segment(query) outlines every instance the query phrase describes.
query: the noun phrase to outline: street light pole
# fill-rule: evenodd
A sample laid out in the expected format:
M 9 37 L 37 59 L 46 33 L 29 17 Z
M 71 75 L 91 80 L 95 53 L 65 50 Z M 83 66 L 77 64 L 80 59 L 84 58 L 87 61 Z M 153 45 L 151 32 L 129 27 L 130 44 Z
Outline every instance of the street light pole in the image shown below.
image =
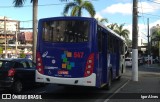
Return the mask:
M 134 81 L 138 81 L 138 25 L 137 27 L 138 21 L 137 19 L 138 15 L 138 10 L 137 12 L 138 5 L 137 7 L 138 3 L 138 0 L 133 0 L 133 17 L 132 24 L 133 22 L 132 31 L 132 80 Z

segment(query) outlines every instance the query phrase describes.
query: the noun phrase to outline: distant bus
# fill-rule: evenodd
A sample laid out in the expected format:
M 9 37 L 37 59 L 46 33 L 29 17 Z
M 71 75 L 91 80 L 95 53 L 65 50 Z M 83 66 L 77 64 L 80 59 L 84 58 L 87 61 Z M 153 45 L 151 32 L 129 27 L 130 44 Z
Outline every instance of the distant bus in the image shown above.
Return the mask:
M 97 22 L 97 20 L 93 18 L 79 17 L 55 17 L 51 18 L 45 18 L 39 20 L 38 28 L 37 49 L 36 60 L 37 64 L 36 75 L 36 82 L 49 83 L 59 84 L 64 85 L 71 85 L 86 86 L 110 88 L 112 80 L 116 79 L 121 77 L 121 75 L 124 71 L 125 67 L 125 43 L 123 38 L 111 30 L 107 28 L 101 24 Z

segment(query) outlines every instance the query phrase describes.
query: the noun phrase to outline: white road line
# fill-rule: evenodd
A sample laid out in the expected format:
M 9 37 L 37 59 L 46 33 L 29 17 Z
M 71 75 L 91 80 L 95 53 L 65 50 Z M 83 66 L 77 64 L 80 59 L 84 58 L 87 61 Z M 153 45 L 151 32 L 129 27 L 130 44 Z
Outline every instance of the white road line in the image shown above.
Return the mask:
M 111 98 L 117 93 L 125 86 L 127 85 L 130 80 L 128 80 L 125 84 L 116 90 L 111 96 L 107 98 L 104 102 L 108 102 L 110 99 Z

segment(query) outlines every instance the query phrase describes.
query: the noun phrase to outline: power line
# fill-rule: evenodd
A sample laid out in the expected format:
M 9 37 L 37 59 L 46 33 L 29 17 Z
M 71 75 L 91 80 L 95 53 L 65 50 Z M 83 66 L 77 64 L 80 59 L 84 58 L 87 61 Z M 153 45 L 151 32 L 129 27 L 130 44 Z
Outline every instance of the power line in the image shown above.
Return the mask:
M 140 37 L 147 41 L 147 38 L 146 38 L 142 36 Z
M 152 0 L 148 0 L 146 1 L 152 2 L 158 4 L 160 4 L 159 2 L 156 2 Z
M 159 18 L 160 18 L 160 15 L 156 15 L 145 13 L 142 14 L 153 16 Z
M 141 7 L 143 20 L 144 25 L 146 25 L 145 22 L 144 18 L 142 5 L 142 1 L 140 0 Z M 146 28 L 145 27 L 145 29 L 146 29 Z
M 155 7 L 151 8 L 144 8 L 144 6 L 143 9 L 149 9 L 156 10 L 160 8 L 153 8 Z M 142 8 L 142 7 L 138 7 L 138 8 Z
M 60 5 L 69 4 L 67 3 L 58 3 L 56 4 L 49 4 L 37 5 L 40 6 L 51 6 L 56 5 Z M 15 6 L 0 6 L 0 8 L 13 8 Z M 24 5 L 26 6 L 21 6 L 24 7 L 32 7 L 32 5 Z
M 22 22 L 30 22 L 34 20 L 27 20 L 25 21 L 19 21 Z
M 144 18 L 145 18 L 143 13 L 142 2 L 141 0 L 140 1 L 142 12 L 142 16 L 144 25 L 146 25 Z M 145 27 L 146 32 L 147 30 L 147 28 Z
M 37 5 L 40 7 L 47 6 L 60 5 L 69 4 L 67 3 L 59 3 L 55 4 L 45 4 Z M 0 6 L 0 8 L 13 8 L 15 6 Z M 32 5 L 23 5 L 25 6 L 21 6 L 24 7 L 32 7 Z M 100 1 L 98 0 L 88 0 L 91 1 Z M 73 3 L 74 3 L 74 2 L 73 1 Z

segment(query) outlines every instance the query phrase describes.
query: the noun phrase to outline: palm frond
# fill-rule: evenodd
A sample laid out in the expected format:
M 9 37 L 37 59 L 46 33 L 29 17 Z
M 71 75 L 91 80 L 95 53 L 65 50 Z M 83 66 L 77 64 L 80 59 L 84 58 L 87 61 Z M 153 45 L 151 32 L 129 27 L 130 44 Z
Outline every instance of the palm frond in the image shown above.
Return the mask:
M 104 22 L 108 23 L 108 19 L 106 18 L 102 18 L 100 21 L 100 22 Z
M 13 1 L 14 7 L 22 7 L 24 4 L 26 0 L 15 0 Z
M 73 8 L 71 12 L 71 16 L 78 16 L 77 12 L 79 11 L 79 7 L 77 6 L 73 7 Z
M 73 2 L 70 2 L 72 3 L 67 3 L 69 4 L 65 5 L 63 12 L 63 14 L 67 14 L 69 11 L 69 9 L 71 9 L 75 6 L 77 5 Z
M 82 8 L 83 8 L 87 10 L 91 16 L 92 17 L 94 17 L 96 12 L 95 11 L 94 7 L 91 2 L 87 1 L 84 1 L 83 5 L 82 3 Z

